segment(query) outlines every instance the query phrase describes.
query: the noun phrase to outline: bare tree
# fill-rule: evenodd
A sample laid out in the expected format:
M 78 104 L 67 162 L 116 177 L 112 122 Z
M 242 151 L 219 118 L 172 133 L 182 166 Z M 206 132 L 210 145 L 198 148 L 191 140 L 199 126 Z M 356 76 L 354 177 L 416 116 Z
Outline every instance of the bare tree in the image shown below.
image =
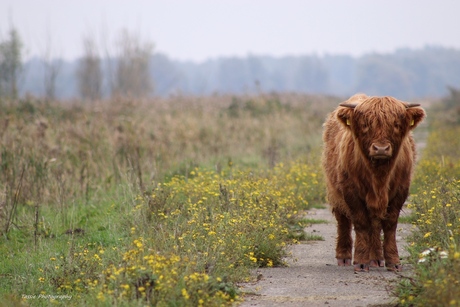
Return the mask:
M 112 95 L 140 98 L 141 97 L 146 97 L 153 91 L 153 85 L 149 70 L 150 60 L 152 53 L 153 45 L 149 43 L 142 43 L 138 35 L 128 32 L 127 30 L 123 30 L 120 35 L 117 45 L 118 49 L 118 59 L 115 77 L 115 85 L 112 91 Z
M 103 87 L 102 92 L 103 96 L 109 95 L 114 93 L 115 85 L 115 68 L 114 53 L 111 47 L 110 40 L 110 34 L 107 26 L 104 26 L 101 31 L 101 35 L 99 40 L 103 57 L 102 65 L 103 77 Z
M 56 97 L 56 80 L 59 73 L 60 68 L 61 64 L 59 60 L 54 60 L 50 58 L 46 58 L 43 60 L 44 68 L 44 81 L 45 93 L 45 97 L 50 100 L 54 100 Z
M 0 42 L 0 95 L 12 99 L 17 99 L 18 95 L 18 79 L 21 72 L 23 64 L 22 61 L 22 50 L 23 46 L 19 34 L 15 28 L 12 28 L 9 33 L 9 37 L 7 40 Z
M 43 55 L 42 60 L 44 67 L 44 80 L 45 98 L 53 101 L 56 97 L 56 81 L 62 64 L 60 60 L 55 57 L 52 53 L 52 49 L 51 38 L 48 31 L 45 50 Z
M 94 101 L 101 98 L 102 94 L 102 79 L 101 60 L 94 40 L 92 36 L 88 36 L 83 38 L 84 56 L 80 60 L 79 65 L 77 69 L 77 77 L 80 97 L 85 100 Z

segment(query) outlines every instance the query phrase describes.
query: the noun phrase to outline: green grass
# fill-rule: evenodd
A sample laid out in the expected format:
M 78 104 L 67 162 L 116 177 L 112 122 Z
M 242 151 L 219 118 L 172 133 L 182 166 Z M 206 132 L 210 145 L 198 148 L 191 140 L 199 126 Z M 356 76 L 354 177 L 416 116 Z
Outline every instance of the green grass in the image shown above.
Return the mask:
M 321 236 L 321 235 L 310 233 L 306 233 L 304 240 L 307 241 L 324 241 L 324 237 Z
M 291 223 L 289 226 L 290 230 L 290 237 L 298 241 L 323 241 L 324 239 L 321 235 L 317 235 L 312 233 L 307 232 L 305 228 L 314 224 L 318 224 L 329 223 L 325 220 L 311 219 L 303 218 L 301 218 L 297 220 L 295 224 Z
M 317 209 L 325 209 L 328 207 L 326 206 L 322 203 L 316 203 L 314 204 L 313 204 L 312 208 Z
M 416 215 L 413 213 L 409 215 L 400 216 L 398 220 L 398 223 L 407 224 L 411 224 L 415 222 L 416 220 Z
M 327 224 L 328 222 L 328 221 L 320 219 L 313 219 L 303 218 L 305 219 L 301 219 L 299 222 L 305 225 L 324 224 Z

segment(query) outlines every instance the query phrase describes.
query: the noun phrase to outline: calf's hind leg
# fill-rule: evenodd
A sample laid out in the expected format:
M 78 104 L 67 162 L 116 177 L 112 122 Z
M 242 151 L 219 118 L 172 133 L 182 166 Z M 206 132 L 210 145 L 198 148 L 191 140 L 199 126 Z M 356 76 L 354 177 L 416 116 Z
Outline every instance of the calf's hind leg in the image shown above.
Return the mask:
M 339 266 L 350 266 L 352 257 L 352 243 L 353 245 L 352 236 L 352 223 L 350 219 L 345 215 L 340 212 L 336 209 L 334 209 L 333 212 L 337 221 L 337 235 L 336 256 L 337 262 Z

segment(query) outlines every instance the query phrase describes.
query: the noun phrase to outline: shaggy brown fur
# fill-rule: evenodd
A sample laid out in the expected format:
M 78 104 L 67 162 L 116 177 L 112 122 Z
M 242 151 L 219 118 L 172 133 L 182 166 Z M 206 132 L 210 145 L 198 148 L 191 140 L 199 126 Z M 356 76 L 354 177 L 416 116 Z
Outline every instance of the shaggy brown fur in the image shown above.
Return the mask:
M 408 195 L 412 171 L 415 160 L 415 144 L 411 132 L 425 116 L 425 111 L 417 105 L 411 105 L 391 97 L 369 97 L 363 94 L 356 94 L 330 114 L 325 122 L 323 135 L 324 147 L 322 162 L 326 177 L 328 199 L 338 223 L 337 227 L 338 231 L 336 255 L 339 265 L 351 265 L 353 243 L 351 233 L 353 225 L 356 234 L 353 264 L 356 271 L 367 271 L 369 266 L 383 266 L 385 261 L 388 269 L 395 270 L 401 269 L 396 242 L 396 228 L 400 211 Z M 380 236 L 382 229 L 384 234 L 383 251 Z

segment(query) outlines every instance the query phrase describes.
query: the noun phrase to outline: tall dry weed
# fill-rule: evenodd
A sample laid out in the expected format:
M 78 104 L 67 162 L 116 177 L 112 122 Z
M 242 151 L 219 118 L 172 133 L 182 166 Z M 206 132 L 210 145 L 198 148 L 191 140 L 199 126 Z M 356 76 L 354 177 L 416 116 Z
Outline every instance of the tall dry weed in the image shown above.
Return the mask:
M 213 166 L 218 169 L 230 162 L 260 168 L 270 168 L 283 159 L 307 155 L 310 150 L 320 144 L 321 134 L 321 124 L 326 114 L 338 100 L 333 98 L 289 94 L 283 95 L 272 94 L 255 96 L 170 97 L 145 101 L 116 99 L 109 101 L 98 101 L 91 105 L 72 103 L 45 103 L 30 98 L 3 108 L 0 139 L 1 175 L 0 189 L 5 193 L 5 211 L 12 213 L 15 202 L 35 216 L 41 206 L 50 206 L 62 212 L 77 203 L 88 204 L 97 194 L 127 183 L 141 192 L 153 189 L 156 183 L 178 174 L 188 176 L 189 171 L 198 165 Z M 19 219 L 17 223 L 27 223 Z

